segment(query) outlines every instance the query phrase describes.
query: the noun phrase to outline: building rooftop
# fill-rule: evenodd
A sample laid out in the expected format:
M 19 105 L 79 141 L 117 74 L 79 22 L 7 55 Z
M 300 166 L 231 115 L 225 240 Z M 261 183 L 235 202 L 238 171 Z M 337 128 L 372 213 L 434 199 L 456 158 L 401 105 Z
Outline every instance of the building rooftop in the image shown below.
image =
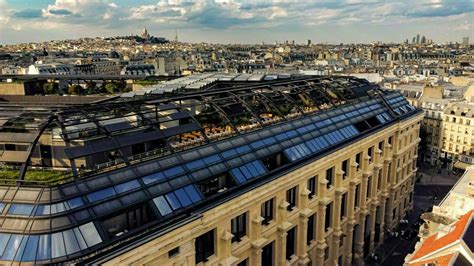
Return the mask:
M 459 218 L 456 222 L 444 227 L 436 233 L 423 240 L 419 246 L 415 247 L 415 252 L 409 258 L 408 265 L 424 265 L 435 262 L 440 263 L 438 265 L 452 265 L 453 261 L 461 262 L 463 263 L 454 265 L 472 265 L 469 258 L 465 258 L 463 254 L 473 254 L 474 248 L 474 227 L 473 216 L 474 210 L 471 210 Z
M 198 91 L 180 88 L 163 94 L 147 94 L 131 97 L 122 97 L 74 106 L 57 104 L 43 107 L 30 106 L 0 105 L 5 122 L 0 132 L 5 133 L 0 140 L 6 144 L 26 144 L 27 148 L 17 154 L 7 152 L 3 164 L 20 168 L 14 180 L 6 179 L 0 187 L 0 218 L 4 220 L 0 232 L 0 247 L 7 247 L 0 252 L 0 261 L 25 261 L 46 263 L 67 262 L 100 262 L 100 258 L 165 232 L 176 226 L 198 218 L 201 212 L 274 179 L 302 165 L 317 159 L 404 119 L 420 114 L 420 110 L 411 106 L 399 92 L 385 91 L 363 80 L 349 77 L 333 77 L 291 76 L 286 78 L 258 82 L 238 81 L 219 81 Z M 27 180 L 29 172 L 44 169 L 30 165 L 37 145 L 48 135 L 55 141 L 63 143 L 62 150 L 66 160 L 73 162 L 77 160 L 93 164 L 81 167 L 72 163 L 65 177 L 49 183 Z M 126 213 L 136 211 L 146 214 L 141 222 L 129 231 L 116 227 Z M 103 163 L 104 154 L 109 155 Z M 30 252 L 38 248 L 40 252 Z

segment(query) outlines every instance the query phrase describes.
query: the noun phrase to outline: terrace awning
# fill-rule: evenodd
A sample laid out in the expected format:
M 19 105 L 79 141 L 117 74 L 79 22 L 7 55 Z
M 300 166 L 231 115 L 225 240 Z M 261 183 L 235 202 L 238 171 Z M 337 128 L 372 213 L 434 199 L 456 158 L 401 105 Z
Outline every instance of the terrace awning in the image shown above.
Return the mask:
M 22 163 L 26 162 L 29 154 L 27 151 L 5 151 L 1 154 L 0 158 L 0 162 L 17 163 Z
M 459 161 L 455 163 L 454 166 L 456 168 L 460 169 L 465 170 L 470 166 L 471 166 L 473 165 L 463 162 Z

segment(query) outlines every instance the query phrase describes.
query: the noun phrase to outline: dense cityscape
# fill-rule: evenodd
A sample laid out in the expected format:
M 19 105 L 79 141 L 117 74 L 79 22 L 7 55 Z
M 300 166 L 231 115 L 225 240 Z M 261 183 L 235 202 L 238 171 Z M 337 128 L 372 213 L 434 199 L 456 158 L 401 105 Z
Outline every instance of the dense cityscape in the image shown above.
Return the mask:
M 247 44 L 181 41 L 180 28 L 174 28 L 174 36 L 166 38 L 143 27 L 130 34 L 104 37 L 91 37 L 0 45 L 0 265 L 54 264 L 159 265 L 230 265 L 235 266 L 272 265 L 474 265 L 474 45 L 468 36 L 443 43 L 424 33 L 404 37 L 400 42 L 340 43 L 319 43 L 313 40 Z

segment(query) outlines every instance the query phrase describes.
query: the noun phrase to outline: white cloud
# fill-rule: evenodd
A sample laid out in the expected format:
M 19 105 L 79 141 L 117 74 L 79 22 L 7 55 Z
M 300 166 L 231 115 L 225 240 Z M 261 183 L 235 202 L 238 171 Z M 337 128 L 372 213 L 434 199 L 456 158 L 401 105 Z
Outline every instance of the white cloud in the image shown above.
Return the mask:
M 156 4 L 141 5 L 139 0 L 125 2 L 110 0 L 57 0 L 52 4 L 46 5 L 38 4 L 33 7 L 37 13 L 24 10 L 15 10 L 7 5 L 6 0 L 0 0 L 0 24 L 3 29 L 16 29 L 20 31 L 34 29 L 40 32 L 52 28 L 56 31 L 43 34 L 58 34 L 65 35 L 70 34 L 74 37 L 69 29 L 84 30 L 83 35 L 95 36 L 103 32 L 110 32 L 109 35 L 126 34 L 146 26 L 159 32 L 174 28 L 187 29 L 197 32 L 217 32 L 217 36 L 226 31 L 259 31 L 284 33 L 305 32 L 317 28 L 321 30 L 325 27 L 333 31 L 340 31 L 350 27 L 365 31 L 368 27 L 391 27 L 391 30 L 383 34 L 397 34 L 397 29 L 408 31 L 412 28 L 423 27 L 434 34 L 440 34 L 433 25 L 445 25 L 449 28 L 465 32 L 471 30 L 474 19 L 474 5 L 469 5 L 471 0 L 416 0 L 402 0 L 398 1 L 380 0 L 352 0 L 330 1 L 317 0 L 311 1 L 279 0 L 157 0 Z M 356 32 L 349 32 L 349 36 L 358 37 Z M 249 34 L 243 34 L 241 38 L 247 38 Z

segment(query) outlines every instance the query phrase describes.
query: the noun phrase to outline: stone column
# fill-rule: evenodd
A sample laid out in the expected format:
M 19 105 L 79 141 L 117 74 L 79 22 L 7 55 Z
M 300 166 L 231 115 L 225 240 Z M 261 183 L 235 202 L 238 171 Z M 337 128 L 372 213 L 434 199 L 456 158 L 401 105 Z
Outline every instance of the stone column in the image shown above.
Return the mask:
M 363 265 L 363 248 L 364 244 L 365 222 L 365 215 L 361 213 L 360 218 L 359 225 L 356 230 L 355 239 L 352 241 L 355 241 L 355 245 L 353 257 L 353 262 L 354 262 L 358 265 Z
M 349 187 L 347 197 L 347 205 L 346 203 L 348 221 L 355 221 L 355 198 L 356 194 L 355 189 L 356 191 L 357 180 L 350 180 L 349 185 Z
M 375 165 L 374 168 L 374 174 L 371 196 L 372 194 L 372 198 L 375 200 L 374 204 L 378 204 L 378 200 L 379 192 L 382 192 L 378 190 L 379 184 L 379 180 L 381 183 L 382 175 L 381 177 L 382 173 L 381 174 L 382 169 L 381 165 Z M 381 184 L 380 187 L 381 189 Z
M 288 222 L 283 222 L 277 226 L 277 247 L 275 251 L 275 259 L 276 265 L 285 265 L 287 264 L 286 255 L 286 243 L 287 231 L 291 228 L 292 224 Z
M 187 256 L 186 257 L 186 265 L 196 265 L 195 256 L 195 249 L 196 251 L 195 244 L 195 239 L 193 238 L 190 242 L 192 249 L 192 251 L 189 251 Z
M 296 255 L 299 257 L 298 264 L 304 266 L 309 262 L 308 253 L 307 255 L 308 248 L 306 238 L 307 240 L 308 222 L 308 217 L 312 215 L 313 210 L 309 209 L 308 206 L 309 200 L 308 195 L 309 197 L 310 192 L 307 188 L 306 183 L 301 183 L 299 186 L 301 192 L 299 196 L 299 202 L 300 214 L 298 226 L 296 246 Z
M 219 257 L 219 265 L 229 265 L 238 261 L 238 258 L 232 256 L 231 251 L 231 242 L 233 235 L 229 231 L 225 230 L 219 234 L 217 249 L 216 255 Z M 219 233 L 220 230 L 216 231 Z
M 317 243 L 316 250 L 316 258 L 315 265 L 319 266 L 323 266 L 324 264 L 325 250 L 327 246 L 325 236 L 326 232 L 325 231 L 325 223 L 326 207 L 326 203 L 324 200 L 320 200 L 318 203 L 317 225 L 316 232 L 316 239 Z
M 384 237 L 385 229 L 384 231 L 385 221 L 385 212 L 386 202 L 386 198 L 382 197 L 380 204 L 379 211 L 377 217 L 377 221 L 380 225 L 380 232 L 379 239 L 379 243 L 381 243 L 384 241 Z
M 394 217 L 393 218 L 394 201 L 393 196 L 390 196 L 386 202 L 386 208 L 384 208 L 387 212 L 383 211 L 385 212 L 385 224 L 386 228 L 392 230 L 392 224 Z
M 296 253 L 299 259 L 298 260 L 298 265 L 305 266 L 310 260 L 308 256 L 307 236 L 308 226 L 308 219 L 311 215 L 313 210 L 306 208 L 300 212 L 300 214 L 297 234 L 296 249 Z
M 348 219 L 347 226 L 346 245 L 344 251 L 345 249 L 345 264 L 348 265 L 352 260 L 352 256 L 353 256 L 352 252 L 353 234 L 353 228 L 356 223 L 355 214 L 355 189 L 357 184 L 357 180 L 351 179 L 349 183 L 349 190 L 347 196 L 347 215 Z
M 360 201 L 359 203 L 361 211 L 365 211 L 367 207 L 367 195 L 368 177 L 369 176 L 367 173 L 363 173 L 361 182 L 360 191 Z
M 344 265 L 351 265 L 353 255 L 352 252 L 352 244 L 354 240 L 353 237 L 353 232 L 355 223 L 351 222 L 349 222 L 348 221 L 346 233 L 347 231 L 346 238 L 346 244 L 344 249 L 345 255 L 344 261 L 345 261 Z
M 361 168 L 363 173 L 367 171 L 368 171 L 370 162 L 370 156 L 368 156 L 368 154 L 364 151 L 362 155 L 362 166 Z
M 375 227 L 376 211 L 377 205 L 371 205 L 370 212 L 370 214 L 367 219 L 368 219 L 368 226 L 370 233 L 370 241 L 369 252 L 372 252 L 374 248 Z
M 286 241 L 287 231 L 291 228 L 292 224 L 287 221 L 287 206 L 290 204 L 285 200 L 281 200 L 281 202 L 278 206 L 277 211 L 277 236 L 275 245 L 275 259 L 276 265 L 286 265 Z
M 254 246 L 252 242 L 251 247 L 251 256 L 249 261 L 250 265 L 261 265 L 262 247 L 260 246 Z
M 333 263 L 337 265 L 337 261 L 339 256 L 339 251 L 340 237 L 342 234 L 340 216 L 341 218 L 341 209 L 342 195 L 345 191 L 340 188 L 339 188 L 335 190 L 335 198 L 333 206 L 332 221 L 333 221 L 332 225 L 333 231 L 333 237 L 330 250 L 330 260 L 334 262 Z
M 349 179 L 354 179 L 356 175 L 357 169 L 358 165 L 359 166 L 357 162 L 354 161 L 356 160 L 351 159 L 350 164 L 350 169 L 349 176 L 348 174 Z
M 390 172 L 389 165 L 392 159 L 388 158 L 385 158 L 383 162 L 382 179 L 381 178 L 382 185 L 381 183 L 382 194 L 387 194 L 385 197 L 388 196 L 388 187 L 389 187 L 388 180 L 389 170 Z
M 374 188 L 373 192 L 375 192 L 371 195 L 378 195 L 378 189 L 379 185 L 381 190 L 382 186 L 382 178 L 381 171 L 383 168 L 383 162 L 382 151 L 379 149 L 377 147 L 375 153 L 376 155 L 374 167 L 374 176 L 376 176 L 375 180 L 374 181 Z M 379 183 L 380 181 L 380 185 Z
M 255 205 L 250 208 L 249 213 L 249 218 L 251 218 L 249 232 L 249 236 L 251 243 L 250 242 L 251 249 L 249 261 L 250 265 L 261 265 L 261 255 L 263 246 L 267 243 L 267 239 L 262 237 L 262 221 L 265 219 L 261 215 L 261 209 L 260 205 Z M 277 200 L 275 197 L 275 201 Z

